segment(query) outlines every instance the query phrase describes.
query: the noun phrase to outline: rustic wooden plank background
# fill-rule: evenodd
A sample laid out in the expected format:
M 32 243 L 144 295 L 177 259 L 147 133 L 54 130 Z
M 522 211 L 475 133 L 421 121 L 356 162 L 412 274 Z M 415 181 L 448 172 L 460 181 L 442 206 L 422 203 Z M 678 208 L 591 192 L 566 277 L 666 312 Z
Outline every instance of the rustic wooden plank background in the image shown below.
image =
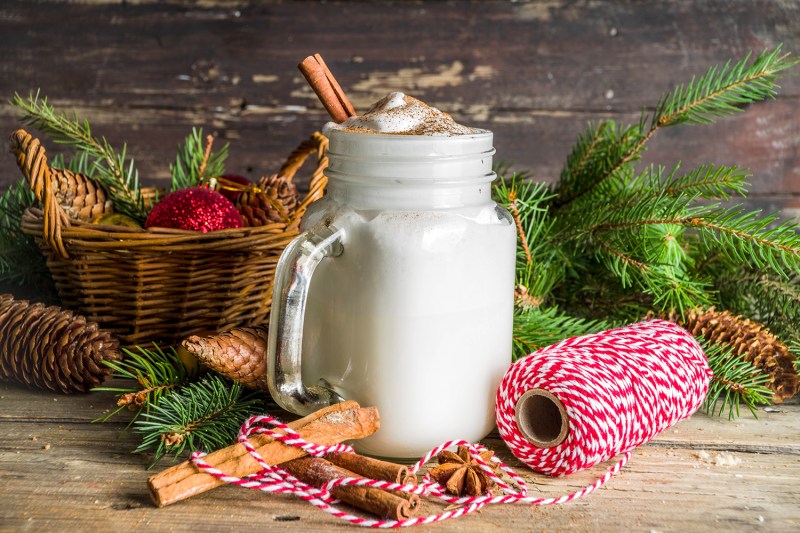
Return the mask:
M 18 124 L 14 110 L 5 102 L 14 94 L 40 89 L 61 109 L 74 109 L 114 144 L 127 142 L 147 183 L 166 179 L 178 145 L 192 125 L 204 126 L 232 144 L 228 170 L 254 177 L 274 171 L 293 146 L 323 123 L 327 117 L 294 66 L 303 56 L 321 51 L 359 110 L 391 90 L 403 90 L 454 114 L 460 121 L 494 130 L 499 158 L 530 170 L 541 180 L 554 180 L 574 139 L 588 121 L 608 117 L 631 122 L 663 92 L 722 61 L 784 42 L 785 49 L 800 53 L 800 2 L 793 0 L 724 0 L 633 2 L 547 0 L 538 2 L 295 2 L 178 1 L 164 2 L 91 1 L 79 3 L 47 2 L 1 2 L 0 7 L 0 98 L 0 131 L 11 132 Z M 800 214 L 800 81 L 796 76 L 785 80 L 778 99 L 711 127 L 685 127 L 664 131 L 653 141 L 647 161 L 691 165 L 709 161 L 746 166 L 753 170 L 751 205 Z M 0 157 L 0 185 L 17 179 L 18 173 L 10 156 Z
M 273 171 L 292 147 L 327 120 L 324 112 L 296 70 L 296 63 L 308 53 L 321 52 L 360 110 L 389 90 L 403 90 L 454 114 L 460 121 L 494 130 L 499 158 L 533 171 L 537 179 L 554 180 L 576 136 L 588 121 L 607 117 L 632 122 L 666 90 L 717 63 L 780 43 L 800 54 L 800 0 L 719 0 L 635 2 L 549 0 L 538 2 L 247 2 L 208 0 L 202 2 L 96 1 L 78 2 L 0 2 L 0 130 L 9 133 L 18 126 L 16 113 L 6 102 L 14 94 L 40 89 L 61 109 L 73 109 L 116 145 L 127 142 L 146 183 L 165 181 L 178 144 L 194 124 L 232 143 L 228 170 L 254 177 Z M 59 397 L 4 383 L 0 387 L 0 531 L 125 530 L 273 531 L 349 529 L 307 505 L 285 498 L 225 488 L 164 510 L 151 508 L 144 483 L 146 459 L 126 453 L 137 443 L 121 421 L 101 426 L 89 423 L 113 404 L 110 394 Z M 698 414 L 634 452 L 633 461 L 608 486 L 589 497 L 562 507 L 487 509 L 477 516 L 426 528 L 441 531 L 706 531 L 799 530 L 800 406 L 796 401 L 775 411 L 730 422 Z M 697 164 L 711 162 L 749 166 L 754 174 L 749 205 L 800 215 L 800 77 L 784 79 L 780 97 L 714 126 L 665 130 L 655 138 L 645 162 Z M 602 467 L 559 480 L 524 473 L 535 494 L 560 495 L 595 479 Z M 702 451 L 730 453 L 742 463 L 721 467 L 701 458 Z M 0 186 L 19 178 L 11 156 L 0 156 Z M 485 442 L 510 458 L 495 434 Z

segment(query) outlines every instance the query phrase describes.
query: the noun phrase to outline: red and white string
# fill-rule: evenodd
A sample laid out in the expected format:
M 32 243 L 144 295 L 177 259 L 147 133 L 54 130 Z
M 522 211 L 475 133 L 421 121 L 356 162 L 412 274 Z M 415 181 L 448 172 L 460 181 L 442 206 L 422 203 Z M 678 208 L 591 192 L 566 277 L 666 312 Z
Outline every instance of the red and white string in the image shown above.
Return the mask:
M 278 466 L 267 464 L 247 439 L 254 434 L 265 434 L 285 444 L 303 449 L 310 455 L 320 457 L 334 451 L 354 451 L 347 445 L 322 446 L 306 442 L 293 430 L 274 417 L 262 415 L 249 418 L 243 426 L 238 439 L 262 467 L 262 471 L 241 478 L 229 475 L 204 462 L 205 452 L 195 452 L 191 459 L 197 467 L 224 482 L 255 490 L 291 494 L 338 518 L 357 525 L 378 528 L 393 528 L 432 523 L 473 513 L 490 504 L 548 505 L 565 503 L 590 493 L 600 487 L 622 468 L 630 457 L 630 450 L 697 409 L 707 390 L 710 373 L 702 351 L 687 332 L 667 322 L 653 321 L 594 335 L 571 339 L 540 351 L 515 363 L 503 379 L 498 394 L 497 415 L 501 434 L 513 453 L 535 469 L 558 475 L 588 467 L 622 453 L 622 458 L 593 483 L 575 492 L 555 498 L 529 497 L 524 479 L 495 456 L 492 460 L 495 468 L 506 475 L 509 481 L 500 478 L 479 456 L 485 447 L 462 440 L 448 441 L 431 450 L 408 470 L 414 475 L 442 450 L 461 445 L 467 446 L 472 457 L 495 483 L 498 490 L 476 497 L 454 497 L 426 474 L 418 485 L 408 485 L 366 478 L 344 478 L 331 481 L 321 488 L 315 488 L 299 480 Z M 440 513 L 400 520 L 367 518 L 355 515 L 342 508 L 330 492 L 334 487 L 347 485 L 367 486 L 416 494 L 457 506 Z M 549 390 L 564 403 L 570 418 L 570 433 L 563 445 L 545 450 L 533 450 L 513 423 L 516 398 L 533 386 Z M 606 419 L 591 421 L 583 417 L 605 415 Z M 573 356 L 580 360 L 576 363 L 562 360 Z M 536 379 L 537 372 L 543 372 L 543 378 Z
M 501 381 L 496 400 L 496 415 L 500 435 L 515 456 L 535 471 L 558 476 L 588 468 L 622 453 L 626 453 L 697 410 L 707 394 L 711 371 L 701 346 L 687 331 L 671 322 L 652 320 L 596 334 L 572 338 L 542 349 L 514 363 Z M 514 410 L 518 400 L 526 391 L 537 388 L 544 389 L 557 397 L 565 407 L 569 420 L 569 432 L 563 443 L 551 448 L 540 448 L 525 439 L 517 425 Z

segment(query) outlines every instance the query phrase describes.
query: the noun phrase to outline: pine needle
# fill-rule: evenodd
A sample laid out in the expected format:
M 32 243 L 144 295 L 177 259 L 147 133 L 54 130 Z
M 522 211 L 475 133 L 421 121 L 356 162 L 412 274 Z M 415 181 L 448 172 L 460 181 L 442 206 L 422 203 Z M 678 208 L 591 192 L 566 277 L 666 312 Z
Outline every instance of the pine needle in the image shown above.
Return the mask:
M 107 391 L 118 392 L 118 409 L 94 421 L 105 422 L 124 409 L 134 409 L 136 413 L 131 422 L 135 421 L 142 413 L 147 413 L 167 395 L 196 377 L 196 369 L 188 370 L 178 355 L 174 348 L 164 349 L 154 343 L 151 350 L 137 345 L 134 351 L 123 349 L 125 358 L 118 361 L 108 360 L 103 363 L 112 369 L 111 378 L 129 380 L 134 383 L 126 387 L 95 387 L 92 391 Z
M 209 135 L 205 140 L 205 146 L 203 140 L 203 130 L 194 128 L 186 138 L 183 145 L 179 147 L 179 152 L 174 164 L 170 165 L 170 170 L 172 178 L 171 185 L 172 191 L 199 185 L 206 182 L 211 178 L 220 176 L 224 174 L 224 163 L 228 156 L 229 145 L 227 143 L 217 151 L 211 151 L 213 137 Z
M 732 346 L 708 343 L 705 339 L 698 339 L 704 348 L 711 369 L 714 374 L 709 385 L 709 391 L 704 402 L 704 409 L 710 414 L 720 416 L 727 410 L 729 420 L 740 415 L 739 407 L 743 403 L 757 419 L 756 406 L 769 404 L 773 392 L 765 385 L 769 382 L 770 376 L 735 354 Z
M 239 384 L 212 373 L 207 375 L 199 381 L 190 383 L 165 396 L 138 420 L 134 424 L 134 430 L 142 435 L 142 442 L 133 452 L 154 451 L 152 467 L 166 455 L 172 455 L 174 460 L 187 450 L 201 449 L 211 452 L 233 443 L 243 423 L 250 416 L 264 409 L 263 402 L 257 393 L 247 391 Z
M 764 50 L 750 62 L 751 53 L 733 65 L 729 62 L 709 68 L 705 74 L 697 79 L 692 79 L 688 84 L 680 85 L 673 91 L 663 96 L 656 108 L 651 119 L 652 129 L 685 123 L 696 124 L 707 124 L 715 122 L 719 118 L 741 111 L 743 106 L 747 104 L 775 97 L 778 88 L 777 81 L 781 72 L 797 64 L 800 60 L 788 53 L 781 53 L 781 45 L 770 51 Z
M 43 256 L 33 237 L 24 234 L 21 229 L 22 215 L 27 208 L 36 204 L 36 197 L 25 180 L 20 180 L 7 188 L 0 196 L 0 282 L 24 286 L 36 287 L 40 292 L 42 298 L 49 302 L 58 302 L 55 287 Z

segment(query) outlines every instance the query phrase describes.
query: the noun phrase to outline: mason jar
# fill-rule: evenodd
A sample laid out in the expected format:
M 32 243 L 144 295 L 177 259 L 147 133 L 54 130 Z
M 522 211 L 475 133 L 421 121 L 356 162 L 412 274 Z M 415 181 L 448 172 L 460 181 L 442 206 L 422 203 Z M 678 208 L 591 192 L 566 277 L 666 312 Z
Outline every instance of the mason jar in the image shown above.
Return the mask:
M 516 229 L 508 212 L 492 200 L 492 132 L 447 136 L 377 134 L 332 130 L 330 137 L 327 195 L 308 209 L 300 234 L 285 250 L 277 267 L 272 305 L 268 360 L 270 390 L 277 403 L 291 412 L 304 415 L 342 399 L 354 399 L 364 406 L 378 406 L 382 425 L 374 435 L 353 443 L 360 453 L 397 459 L 416 458 L 446 440 L 463 439 L 475 442 L 494 428 L 494 402 L 497 386 L 511 362 Z

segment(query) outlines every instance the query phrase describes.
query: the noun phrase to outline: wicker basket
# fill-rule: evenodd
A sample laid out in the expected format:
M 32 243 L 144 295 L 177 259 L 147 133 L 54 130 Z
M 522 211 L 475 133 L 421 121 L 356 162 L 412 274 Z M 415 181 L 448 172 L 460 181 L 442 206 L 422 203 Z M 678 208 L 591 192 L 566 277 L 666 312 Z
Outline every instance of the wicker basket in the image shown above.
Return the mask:
M 24 233 L 35 237 L 44 254 L 64 307 L 81 313 L 117 335 L 125 346 L 155 342 L 169 344 L 195 333 L 225 330 L 235 326 L 263 324 L 268 320 L 275 267 L 283 249 L 298 233 L 299 222 L 308 205 L 322 196 L 327 179 L 322 172 L 327 165 L 327 139 L 317 132 L 288 157 L 278 174 L 291 179 L 310 154 L 316 154 L 316 166 L 311 179 L 308 193 L 288 222 L 204 233 L 160 228 L 148 230 L 70 220 L 54 196 L 44 150 L 38 141 L 27 136 L 27 143 L 22 142 L 21 130 L 12 136 L 12 146 L 24 175 L 42 203 L 42 208 L 30 208 L 23 216 L 22 228 Z

